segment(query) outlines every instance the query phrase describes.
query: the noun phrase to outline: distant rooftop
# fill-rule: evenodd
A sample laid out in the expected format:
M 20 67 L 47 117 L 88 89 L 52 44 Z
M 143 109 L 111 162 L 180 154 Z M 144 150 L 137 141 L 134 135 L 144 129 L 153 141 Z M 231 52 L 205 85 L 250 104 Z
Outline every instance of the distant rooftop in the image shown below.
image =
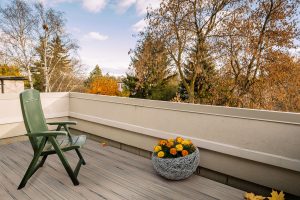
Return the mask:
M 0 80 L 27 80 L 25 77 L 19 76 L 0 76 Z

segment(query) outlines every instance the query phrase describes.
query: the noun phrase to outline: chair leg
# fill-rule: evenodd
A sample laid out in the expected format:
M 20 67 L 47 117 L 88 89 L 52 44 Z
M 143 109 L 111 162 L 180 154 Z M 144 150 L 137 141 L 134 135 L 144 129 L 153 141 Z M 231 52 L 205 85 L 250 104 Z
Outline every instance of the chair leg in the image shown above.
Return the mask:
M 44 155 L 42 159 L 39 164 L 39 167 L 43 167 L 43 166 L 48 155 Z
M 40 165 L 39 163 L 37 166 L 38 161 L 44 147 L 44 144 L 47 139 L 48 138 L 44 137 L 41 142 L 41 144 L 37 152 L 35 153 L 33 158 L 22 180 L 19 186 L 18 185 L 18 190 L 24 188 L 26 184 L 30 177 L 36 172 Z
M 26 184 L 29 179 L 35 170 L 35 167 L 38 161 L 39 157 L 39 155 L 35 155 L 30 164 L 20 184 L 18 187 L 18 190 L 23 188 Z
M 78 156 L 82 162 L 83 165 L 86 165 L 86 163 L 79 149 L 75 149 Z
M 59 147 L 56 141 L 52 136 L 50 139 L 50 140 L 55 150 L 63 165 L 72 181 L 75 186 L 80 184 L 78 180 L 67 160 L 63 153 Z

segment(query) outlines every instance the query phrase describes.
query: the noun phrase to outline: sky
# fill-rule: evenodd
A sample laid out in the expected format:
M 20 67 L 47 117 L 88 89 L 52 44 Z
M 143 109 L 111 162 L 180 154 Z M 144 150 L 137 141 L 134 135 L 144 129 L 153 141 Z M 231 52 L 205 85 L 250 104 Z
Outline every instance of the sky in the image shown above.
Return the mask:
M 83 64 L 87 66 L 87 74 L 93 69 L 96 64 L 100 66 L 103 72 L 118 76 L 123 75 L 128 69 L 130 61 L 130 58 L 128 54 L 129 50 L 135 47 L 138 32 L 142 30 L 145 25 L 144 19 L 148 5 L 156 9 L 159 5 L 159 0 L 40 0 L 47 7 L 51 7 L 59 11 L 63 12 L 66 19 L 66 29 L 78 43 L 80 47 L 79 54 Z M 2 6 L 10 0 L 0 0 Z M 35 0 L 27 0 L 33 2 Z

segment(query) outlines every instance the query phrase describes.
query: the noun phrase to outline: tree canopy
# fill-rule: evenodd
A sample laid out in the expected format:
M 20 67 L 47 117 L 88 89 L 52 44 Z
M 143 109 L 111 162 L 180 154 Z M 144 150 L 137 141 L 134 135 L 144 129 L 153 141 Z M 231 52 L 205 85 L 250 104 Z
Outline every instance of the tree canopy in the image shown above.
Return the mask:
M 146 86 L 152 84 L 149 76 L 152 72 L 147 63 L 155 60 L 155 55 L 145 54 L 143 48 L 147 43 L 146 36 L 151 36 L 151 42 L 159 41 L 163 46 L 167 63 L 159 65 L 177 75 L 179 83 L 178 94 L 174 100 L 208 104 L 289 111 L 299 111 L 299 99 L 300 93 L 298 84 L 300 77 L 298 72 L 300 56 L 292 51 L 298 47 L 297 42 L 299 38 L 299 1 L 289 0 L 244 0 L 240 1 L 230 0 L 217 0 L 209 1 L 187 0 L 174 1 L 170 0 L 162 0 L 159 9 L 149 10 L 146 19 L 148 25 L 141 35 L 137 47 L 134 52 L 136 56 L 132 63 L 133 71 L 127 81 L 129 86 L 138 88 L 141 82 Z M 147 94 L 143 94 L 141 98 L 147 98 Z M 137 62 L 143 60 L 147 62 Z M 143 76 L 139 75 L 141 71 Z M 152 46 L 150 49 L 155 50 Z

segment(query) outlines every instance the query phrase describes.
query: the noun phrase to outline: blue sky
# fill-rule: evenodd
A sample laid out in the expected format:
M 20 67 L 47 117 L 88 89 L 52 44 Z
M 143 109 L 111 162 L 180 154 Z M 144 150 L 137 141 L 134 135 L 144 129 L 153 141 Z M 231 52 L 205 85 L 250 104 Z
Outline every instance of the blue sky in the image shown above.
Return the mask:
M 67 21 L 66 26 L 68 32 L 77 40 L 80 47 L 79 52 L 83 65 L 84 64 L 88 66 L 88 72 L 97 64 L 99 64 L 104 73 L 109 73 L 115 75 L 122 75 L 127 71 L 130 61 L 128 53 L 130 48 L 134 48 L 137 38 L 133 36 L 137 34 L 139 30 L 141 30 L 145 24 L 143 20 L 148 6 L 157 7 L 159 4 L 159 0 L 41 0 L 47 7 L 51 7 L 63 12 Z M 8 2 L 10 0 L 1 0 L 2 5 Z M 35 0 L 27 0 L 31 2 Z
M 61 0 L 44 1 L 48 6 L 52 6 L 58 10 L 63 11 L 67 20 L 67 29 L 79 43 L 80 48 L 79 53 L 83 63 L 87 65 L 90 71 L 98 63 L 104 72 L 116 75 L 124 74 L 128 68 L 130 61 L 128 53 L 130 48 L 134 48 L 137 37 L 133 37 L 144 25 L 143 19 L 145 15 L 147 6 L 151 3 L 153 7 L 158 5 L 159 3 L 152 0 Z

